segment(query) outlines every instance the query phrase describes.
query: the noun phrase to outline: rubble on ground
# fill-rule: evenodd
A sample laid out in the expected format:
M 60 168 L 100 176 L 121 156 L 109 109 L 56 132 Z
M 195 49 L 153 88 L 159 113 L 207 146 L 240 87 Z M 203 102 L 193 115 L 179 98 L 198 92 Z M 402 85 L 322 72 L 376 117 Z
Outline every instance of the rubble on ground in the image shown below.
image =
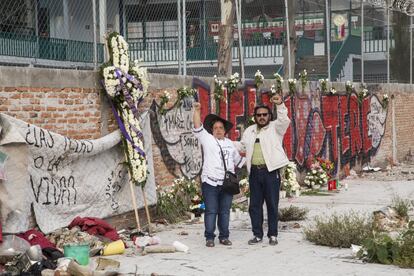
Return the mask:
M 357 179 L 361 178 L 366 179 L 378 181 L 414 181 L 414 164 L 401 163 L 395 166 L 388 166 L 384 169 L 376 167 L 371 167 L 367 166 L 363 167 L 364 170 L 357 172 L 354 170 L 350 170 L 350 175 L 345 179 Z

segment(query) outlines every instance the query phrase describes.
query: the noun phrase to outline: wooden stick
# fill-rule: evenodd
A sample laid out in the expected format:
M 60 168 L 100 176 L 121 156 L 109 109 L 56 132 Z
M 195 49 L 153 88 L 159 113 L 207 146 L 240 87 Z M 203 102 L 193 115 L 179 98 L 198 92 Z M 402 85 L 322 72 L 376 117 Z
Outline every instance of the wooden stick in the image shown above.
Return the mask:
M 142 185 L 141 188 L 143 196 L 145 209 L 148 223 L 148 233 L 151 234 L 151 219 L 148 207 L 146 196 L 144 189 L 144 188 Z
M 131 180 L 131 176 L 130 174 L 130 179 L 129 181 L 131 194 L 133 206 L 134 207 L 135 217 L 138 229 L 140 232 L 141 228 L 139 218 L 137 206 L 135 195 L 135 191 L 133 186 L 134 186 Z

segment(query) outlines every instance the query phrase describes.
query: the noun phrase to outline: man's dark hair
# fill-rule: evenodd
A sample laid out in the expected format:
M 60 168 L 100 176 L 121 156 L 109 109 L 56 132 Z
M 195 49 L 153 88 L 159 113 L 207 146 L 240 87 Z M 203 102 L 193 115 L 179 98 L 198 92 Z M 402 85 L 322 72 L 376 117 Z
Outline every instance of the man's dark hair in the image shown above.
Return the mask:
M 273 120 L 273 114 L 270 108 L 266 105 L 258 105 L 260 106 L 256 106 L 254 109 L 254 114 L 252 115 L 256 116 L 257 112 L 257 110 L 261 108 L 263 109 L 267 109 L 270 116 L 270 120 Z

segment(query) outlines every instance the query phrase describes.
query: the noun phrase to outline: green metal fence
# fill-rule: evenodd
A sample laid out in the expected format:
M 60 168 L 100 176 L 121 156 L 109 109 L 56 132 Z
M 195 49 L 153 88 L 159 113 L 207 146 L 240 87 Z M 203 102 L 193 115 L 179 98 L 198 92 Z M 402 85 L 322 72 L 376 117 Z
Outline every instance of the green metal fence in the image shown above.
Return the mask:
M 0 33 L 0 55 L 27 58 L 32 58 L 62 61 L 79 62 L 94 63 L 94 58 L 93 43 L 80 41 L 43 37 L 28 35 L 24 35 L 12 33 Z M 98 44 L 97 59 L 97 63 L 102 63 L 104 54 L 104 44 Z

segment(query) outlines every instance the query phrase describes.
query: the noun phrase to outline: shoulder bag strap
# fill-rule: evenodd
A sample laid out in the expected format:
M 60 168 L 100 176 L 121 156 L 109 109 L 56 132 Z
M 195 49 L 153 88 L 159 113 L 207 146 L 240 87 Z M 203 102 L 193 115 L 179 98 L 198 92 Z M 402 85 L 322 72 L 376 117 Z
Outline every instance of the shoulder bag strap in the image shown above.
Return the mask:
M 226 164 L 223 152 L 221 147 L 218 141 L 217 142 L 217 138 L 216 141 L 220 149 L 221 155 L 223 161 L 225 173 L 227 171 Z

